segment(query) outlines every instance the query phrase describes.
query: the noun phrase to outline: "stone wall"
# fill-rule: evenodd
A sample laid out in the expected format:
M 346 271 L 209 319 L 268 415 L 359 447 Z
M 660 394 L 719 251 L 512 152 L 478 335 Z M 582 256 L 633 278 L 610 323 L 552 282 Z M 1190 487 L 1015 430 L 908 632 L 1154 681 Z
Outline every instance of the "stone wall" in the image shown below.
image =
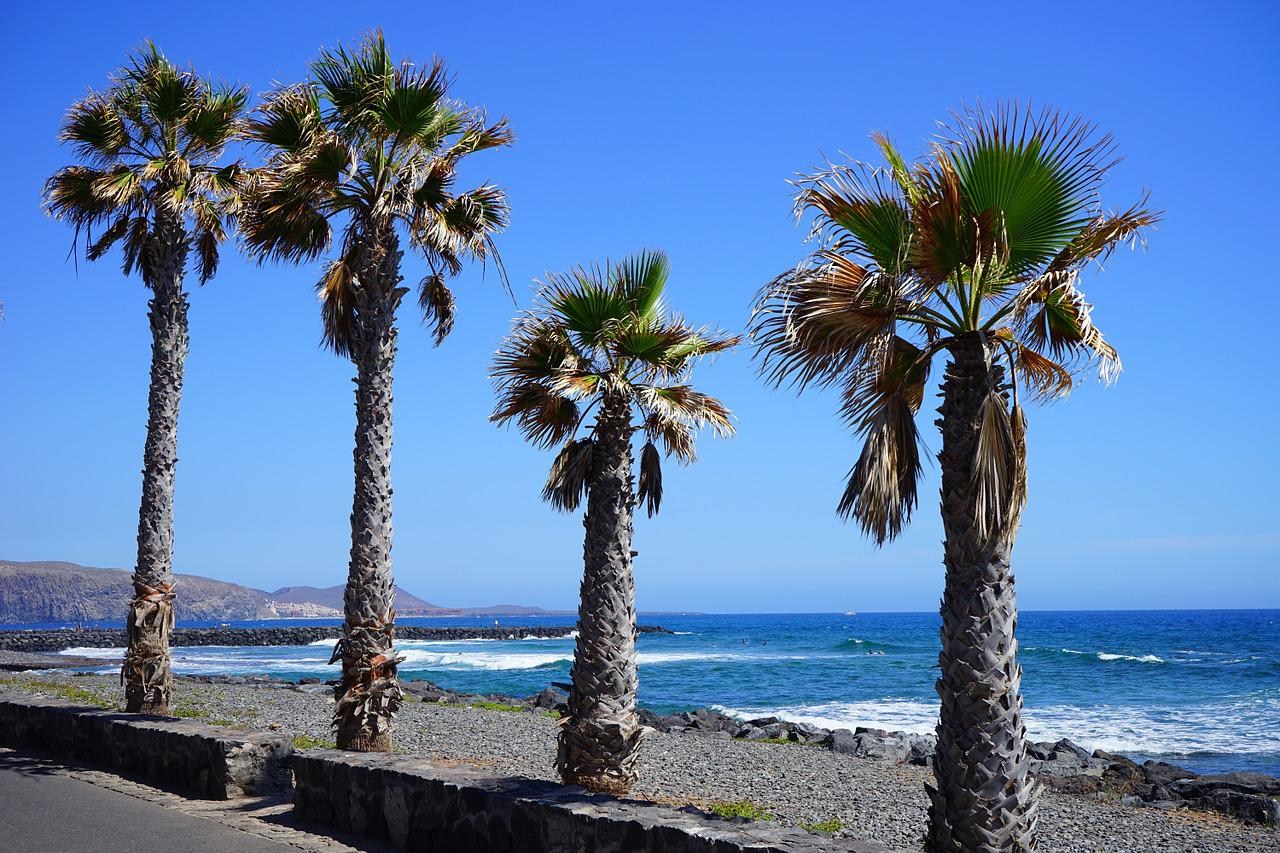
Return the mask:
M 422 759 L 320 750 L 294 754 L 288 761 L 295 773 L 294 809 L 300 819 L 382 839 L 404 849 L 456 853 L 617 853 L 639 851 L 694 853 L 815 853 L 834 850 L 850 853 L 893 853 L 877 843 L 827 839 L 792 828 L 716 818 L 691 809 L 681 810 L 587 794 L 582 789 L 539 780 L 488 777 L 476 769 L 435 764 Z
M 292 752 L 291 739 L 285 736 L 234 733 L 192 721 L 140 716 L 73 705 L 26 696 L 20 701 L 0 697 L 0 746 L 28 748 L 95 765 L 206 799 L 225 799 L 286 789 L 290 783 L 285 761 Z

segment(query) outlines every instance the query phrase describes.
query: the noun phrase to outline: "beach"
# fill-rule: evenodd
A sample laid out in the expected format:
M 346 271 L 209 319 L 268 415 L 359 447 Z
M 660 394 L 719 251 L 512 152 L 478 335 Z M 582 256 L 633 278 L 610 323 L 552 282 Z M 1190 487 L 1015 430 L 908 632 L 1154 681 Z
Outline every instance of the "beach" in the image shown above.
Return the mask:
M 876 760 L 798 744 L 740 741 L 723 732 L 690 731 L 675 733 L 651 732 L 642 751 L 639 782 L 631 796 L 670 805 L 708 807 L 722 802 L 749 801 L 785 824 L 800 826 L 839 822 L 839 834 L 867 838 L 894 847 L 917 849 L 923 836 L 927 803 L 923 784 L 931 778 L 927 768 Z M 1046 790 L 1041 807 L 1041 851 L 1201 851 L 1205 853 L 1243 853 L 1280 848 L 1280 832 L 1211 813 L 1140 807 L 1098 797 Z M 496 775 L 552 779 L 556 721 L 545 710 L 501 710 L 428 701 L 411 692 L 395 728 L 396 752 L 478 766 Z M 331 743 L 331 690 L 323 684 L 286 684 L 276 681 L 222 683 L 181 678 L 175 688 L 175 714 L 237 729 L 285 731 L 304 747 Z M 4 675 L 0 691 L 32 692 L 114 706 L 121 692 L 115 676 L 37 672 Z

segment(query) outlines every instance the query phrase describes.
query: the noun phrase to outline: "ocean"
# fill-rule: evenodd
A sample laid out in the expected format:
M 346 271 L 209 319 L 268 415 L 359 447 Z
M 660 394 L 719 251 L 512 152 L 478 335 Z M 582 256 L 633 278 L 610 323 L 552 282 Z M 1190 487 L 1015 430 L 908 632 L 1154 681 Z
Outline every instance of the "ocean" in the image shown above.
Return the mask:
M 1023 612 L 1018 626 L 1027 726 L 1032 740 L 1068 738 L 1085 747 L 1171 761 L 1203 773 L 1248 769 L 1280 775 L 1280 610 Z M 920 613 L 653 615 L 640 618 L 676 633 L 640 635 L 638 646 L 641 704 L 664 713 L 704 706 L 747 718 L 769 715 L 831 727 L 867 726 L 916 732 L 932 731 L 938 706 L 935 691 L 939 617 Z M 428 679 L 452 690 L 525 696 L 568 677 L 574 638 L 527 639 L 515 634 L 510 640 L 400 643 L 403 679 Z M 175 671 L 184 674 L 267 674 L 284 678 L 335 677 L 328 642 L 296 647 L 191 647 L 174 649 Z M 402 625 L 493 625 L 493 619 L 401 619 Z M 509 625 L 565 625 L 570 616 L 504 618 Z M 337 620 L 233 623 L 233 625 L 337 624 Z M 68 649 L 67 654 L 112 657 L 118 650 Z

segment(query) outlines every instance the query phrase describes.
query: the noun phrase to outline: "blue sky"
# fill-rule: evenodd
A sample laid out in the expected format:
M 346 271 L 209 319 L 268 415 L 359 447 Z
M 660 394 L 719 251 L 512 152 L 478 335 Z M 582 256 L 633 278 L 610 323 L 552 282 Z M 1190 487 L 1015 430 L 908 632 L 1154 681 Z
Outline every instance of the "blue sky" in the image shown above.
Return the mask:
M 71 157 L 54 139 L 63 110 L 150 37 L 173 59 L 262 90 L 300 77 L 318 50 L 381 25 L 397 56 L 443 56 L 456 74 L 456 95 L 511 118 L 516 147 L 475 157 L 467 176 L 509 188 L 514 223 L 498 242 L 522 306 L 542 272 L 653 246 L 672 255 L 671 302 L 693 320 L 740 330 L 758 286 L 802 257 L 804 232 L 791 221 L 788 177 L 842 152 L 872 158 L 868 132 L 883 128 L 907 151 L 921 151 L 937 120 L 965 100 L 1017 98 L 1081 113 L 1115 134 L 1125 160 L 1103 193 L 1109 206 L 1127 206 L 1146 186 L 1168 215 L 1144 254 L 1122 253 L 1084 283 L 1099 325 L 1121 351 L 1127 371 L 1112 389 L 1088 382 L 1069 400 L 1030 412 L 1031 497 L 1014 560 L 1024 609 L 1280 606 L 1276 379 L 1265 321 L 1280 310 L 1273 255 L 1278 174 L 1268 158 L 1280 133 L 1280 15 L 1272 3 L 1192 3 L 952 4 L 640 4 L 622 11 L 588 4 L 347 4 L 308 3 L 305 15 L 271 3 L 202 5 L 66 3 L 10 10 L 3 159 L 9 170 L 0 216 L 5 245 L 0 332 L 0 558 L 132 567 L 149 349 L 144 287 L 121 276 L 117 261 L 69 262 L 70 230 L 40 212 L 41 181 Z M 252 266 L 228 247 L 217 279 L 194 294 L 177 497 L 176 568 L 262 587 L 344 582 L 351 482 L 352 366 L 320 349 L 315 267 Z M 668 468 L 662 516 L 636 520 L 640 608 L 716 611 L 930 610 L 943 585 L 935 465 L 929 467 L 912 529 L 879 551 L 835 517 L 834 507 L 859 446 L 837 421 L 835 394 L 766 391 L 743 350 L 701 368 L 696 383 L 726 400 L 741 420 L 736 440 L 702 442 L 699 465 Z M 524 603 L 573 608 L 581 569 L 581 525 L 537 500 L 550 457 L 486 422 L 493 402 L 485 368 L 515 309 L 495 276 L 471 268 L 455 284 L 461 310 L 456 330 L 439 350 L 405 309 L 396 382 L 396 575 L 404 587 L 439 604 Z M 423 264 L 409 258 L 404 275 L 415 282 Z

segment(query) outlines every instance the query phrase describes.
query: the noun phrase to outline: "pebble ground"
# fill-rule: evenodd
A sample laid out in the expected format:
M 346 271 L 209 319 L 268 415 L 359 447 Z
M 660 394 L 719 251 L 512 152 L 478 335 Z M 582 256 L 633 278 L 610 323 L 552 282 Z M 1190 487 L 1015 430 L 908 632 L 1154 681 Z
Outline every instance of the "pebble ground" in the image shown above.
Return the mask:
M 923 786 L 932 777 L 926 768 L 883 764 L 808 746 L 742 742 L 704 733 L 654 733 L 644 745 L 635 797 L 673 805 L 707 806 L 716 802 L 748 800 L 785 823 L 800 826 L 838 820 L 843 826 L 839 833 L 909 850 L 921 850 L 928 802 Z M 1046 791 L 1041 800 L 1040 849 L 1046 853 L 1152 853 L 1156 851 L 1194 851 L 1198 853 L 1255 853 L 1280 850 L 1280 830 L 1248 826 L 1216 815 L 1186 811 L 1167 812 Z M 436 759 L 478 765 L 499 774 L 552 779 L 556 721 L 539 712 L 508 712 L 408 701 L 395 728 L 396 751 Z M 175 688 L 175 713 L 227 726 L 256 730 L 275 729 L 324 741 L 330 740 L 331 699 L 327 688 L 205 684 L 180 681 Z M 64 695 L 68 687 L 87 692 L 112 705 L 120 694 L 115 677 L 36 673 L 0 676 L 0 689 L 7 687 Z

